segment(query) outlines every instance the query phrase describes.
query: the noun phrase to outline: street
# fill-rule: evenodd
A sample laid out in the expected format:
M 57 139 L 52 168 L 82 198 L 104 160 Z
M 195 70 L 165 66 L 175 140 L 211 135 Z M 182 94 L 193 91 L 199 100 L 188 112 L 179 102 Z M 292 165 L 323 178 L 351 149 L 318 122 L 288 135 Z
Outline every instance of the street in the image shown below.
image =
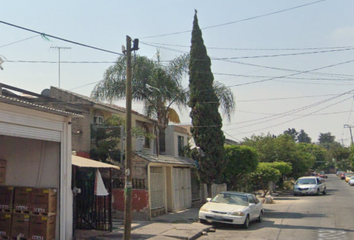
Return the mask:
M 298 196 L 288 195 L 275 197 L 275 204 L 264 204 L 265 212 L 265 216 L 263 222 L 259 223 L 255 222 L 250 225 L 249 229 L 245 229 L 238 227 L 219 224 L 214 225 L 216 231 L 200 237 L 199 240 L 224 239 L 265 239 L 270 240 L 277 239 L 299 239 L 303 240 L 312 239 L 323 239 L 321 240 L 338 239 L 344 240 L 354 239 L 354 223 L 353 219 L 354 215 L 354 187 L 349 186 L 344 180 L 342 180 L 334 174 L 330 174 L 326 180 L 327 190 L 327 195 L 313 196 Z

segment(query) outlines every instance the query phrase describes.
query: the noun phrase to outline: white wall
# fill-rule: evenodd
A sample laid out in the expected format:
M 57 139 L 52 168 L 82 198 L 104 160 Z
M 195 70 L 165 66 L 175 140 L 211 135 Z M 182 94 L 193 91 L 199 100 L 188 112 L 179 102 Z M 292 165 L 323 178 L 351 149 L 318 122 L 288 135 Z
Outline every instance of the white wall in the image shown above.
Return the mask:
M 16 137 L 2 136 L 0 134 L 0 159 L 4 159 L 7 160 L 7 168 L 6 185 L 37 187 L 50 187 L 59 189 L 59 176 L 60 172 L 59 163 L 60 157 L 59 153 L 60 149 L 60 143 L 21 138 Z

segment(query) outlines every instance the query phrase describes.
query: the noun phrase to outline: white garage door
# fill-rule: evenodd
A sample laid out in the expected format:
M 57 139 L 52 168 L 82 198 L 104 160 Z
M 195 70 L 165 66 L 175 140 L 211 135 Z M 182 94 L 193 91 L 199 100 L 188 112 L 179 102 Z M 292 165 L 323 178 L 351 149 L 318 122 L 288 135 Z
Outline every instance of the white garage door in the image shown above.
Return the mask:
M 182 210 L 185 209 L 190 208 L 192 203 L 191 184 L 191 176 L 190 169 L 188 168 L 173 168 L 173 176 L 174 184 L 173 182 L 174 190 L 173 202 L 174 204 L 174 211 Z
M 18 113 L 12 113 L 8 112 L 4 109 L 0 109 L 0 135 L 3 135 L 15 137 L 29 138 L 33 139 L 50 141 L 59 142 L 61 141 L 61 133 L 63 130 L 63 123 L 58 121 L 53 121 L 45 119 L 35 116 L 31 116 L 25 115 Z

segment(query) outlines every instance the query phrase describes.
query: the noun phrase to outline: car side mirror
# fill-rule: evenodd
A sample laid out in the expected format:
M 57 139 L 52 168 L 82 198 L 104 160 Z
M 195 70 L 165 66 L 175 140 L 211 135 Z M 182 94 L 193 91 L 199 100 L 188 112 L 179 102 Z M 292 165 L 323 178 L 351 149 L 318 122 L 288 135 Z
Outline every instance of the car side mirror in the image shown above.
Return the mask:
M 209 202 L 213 199 L 211 198 L 208 198 L 206 199 L 208 203 Z

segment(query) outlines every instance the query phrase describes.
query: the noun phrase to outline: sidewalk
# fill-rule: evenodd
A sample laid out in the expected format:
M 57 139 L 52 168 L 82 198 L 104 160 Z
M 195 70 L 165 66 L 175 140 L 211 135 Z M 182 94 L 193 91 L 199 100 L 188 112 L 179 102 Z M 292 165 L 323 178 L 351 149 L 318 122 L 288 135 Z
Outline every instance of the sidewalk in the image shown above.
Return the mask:
M 146 239 L 155 240 L 192 239 L 196 239 L 204 232 L 208 231 L 213 226 L 200 224 L 198 221 L 198 214 L 199 208 L 191 208 L 175 213 L 170 213 L 154 218 L 149 221 L 133 221 L 132 223 L 131 240 L 142 240 Z M 81 240 L 96 240 L 123 239 L 123 221 L 115 221 L 113 224 L 113 232 L 95 231 L 78 231 L 79 238 L 76 239 Z

